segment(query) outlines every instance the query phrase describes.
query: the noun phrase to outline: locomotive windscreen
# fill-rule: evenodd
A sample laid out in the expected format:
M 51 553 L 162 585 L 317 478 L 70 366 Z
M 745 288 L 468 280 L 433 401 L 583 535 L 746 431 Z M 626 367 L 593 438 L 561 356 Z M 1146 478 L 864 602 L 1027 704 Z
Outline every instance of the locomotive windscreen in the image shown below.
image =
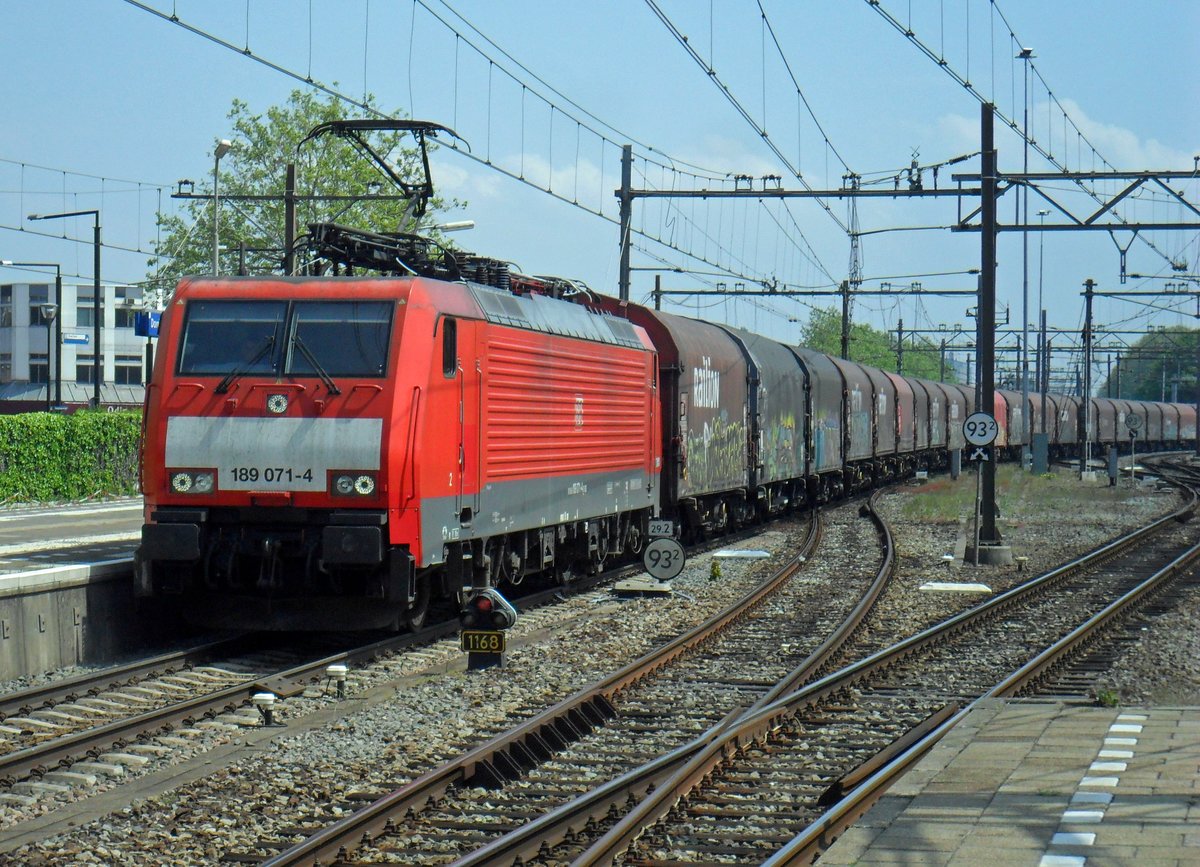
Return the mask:
M 376 377 L 385 375 L 393 309 L 391 301 L 345 301 L 291 302 L 284 301 L 208 300 L 189 303 L 177 370 L 182 374 L 211 375 L 274 373 L 281 370 L 284 375 L 316 375 Z
M 248 373 L 267 373 L 275 371 L 278 365 L 277 352 L 288 307 L 286 301 L 195 301 L 188 305 L 186 326 L 181 346 L 178 371 L 183 374 L 201 375 L 205 374 L 224 375 L 235 369 Z
M 297 302 L 294 306 L 289 341 L 289 357 L 285 372 L 297 375 L 312 375 L 318 372 L 311 363 L 314 359 L 329 375 L 376 377 L 385 375 L 393 304 L 386 301 L 338 301 L 334 302 Z M 297 350 L 302 344 L 308 353 Z

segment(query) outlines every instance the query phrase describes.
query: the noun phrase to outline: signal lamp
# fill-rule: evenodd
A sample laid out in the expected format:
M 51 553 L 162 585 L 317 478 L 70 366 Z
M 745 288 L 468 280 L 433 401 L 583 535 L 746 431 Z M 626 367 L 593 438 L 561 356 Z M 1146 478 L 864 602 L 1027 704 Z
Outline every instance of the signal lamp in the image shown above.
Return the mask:
M 337 476 L 334 485 L 337 493 L 343 495 L 350 495 L 354 489 L 354 481 L 352 477 L 347 475 Z
M 186 493 L 191 490 L 193 482 L 191 475 L 187 473 L 180 472 L 173 475 L 171 482 L 172 489 L 176 492 L 181 493 Z
M 486 588 L 470 598 L 460 612 L 460 623 L 464 629 L 487 629 L 506 630 L 514 626 L 517 618 L 517 610 L 494 588 Z
M 357 477 L 354 482 L 354 491 L 360 495 L 366 496 L 372 494 L 375 489 L 375 481 L 371 476 L 363 474 Z

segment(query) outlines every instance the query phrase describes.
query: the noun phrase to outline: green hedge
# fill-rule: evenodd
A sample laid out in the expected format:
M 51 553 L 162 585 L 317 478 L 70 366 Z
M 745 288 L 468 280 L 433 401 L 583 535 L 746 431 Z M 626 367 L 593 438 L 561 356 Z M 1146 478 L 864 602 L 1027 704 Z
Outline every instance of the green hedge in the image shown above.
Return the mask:
M 97 495 L 134 494 L 138 492 L 138 460 L 141 413 L 136 411 L 81 411 L 68 415 L 41 413 L 0 416 L 0 501 L 46 501 L 75 500 Z

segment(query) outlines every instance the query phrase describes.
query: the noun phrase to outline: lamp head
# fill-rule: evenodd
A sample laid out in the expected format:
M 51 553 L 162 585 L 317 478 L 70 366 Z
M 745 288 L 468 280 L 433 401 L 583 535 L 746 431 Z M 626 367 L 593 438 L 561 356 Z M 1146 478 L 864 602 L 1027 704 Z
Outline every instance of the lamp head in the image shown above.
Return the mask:
M 214 153 L 217 160 L 221 159 L 225 155 L 232 149 L 233 145 L 231 141 L 226 139 L 222 139 L 217 142 Z

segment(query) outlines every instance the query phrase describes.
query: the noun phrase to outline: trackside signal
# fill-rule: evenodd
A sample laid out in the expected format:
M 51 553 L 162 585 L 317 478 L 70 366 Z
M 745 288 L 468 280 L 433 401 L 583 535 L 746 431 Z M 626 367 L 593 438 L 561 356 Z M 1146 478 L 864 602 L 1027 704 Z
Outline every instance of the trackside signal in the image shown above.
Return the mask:
M 506 649 L 506 638 L 505 631 L 516 624 L 517 609 L 494 588 L 486 588 L 472 595 L 460 611 L 461 637 L 461 648 L 468 653 L 468 670 L 480 669 L 503 665 L 503 656 Z

